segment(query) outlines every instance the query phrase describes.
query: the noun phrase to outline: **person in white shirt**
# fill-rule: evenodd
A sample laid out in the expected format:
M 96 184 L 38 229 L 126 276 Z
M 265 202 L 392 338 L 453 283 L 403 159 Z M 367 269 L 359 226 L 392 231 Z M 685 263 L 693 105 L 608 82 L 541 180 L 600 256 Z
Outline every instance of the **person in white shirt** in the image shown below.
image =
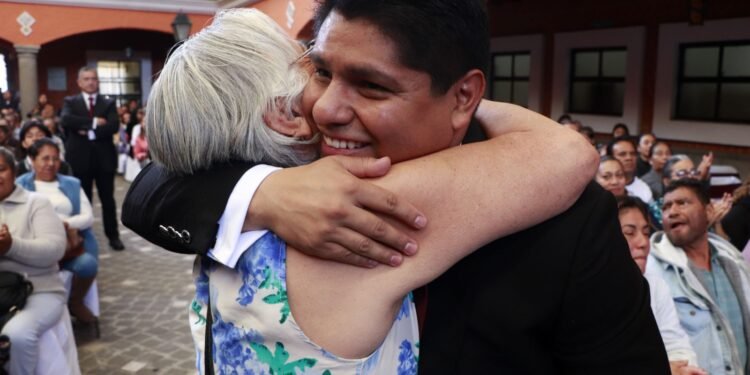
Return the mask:
M 636 163 L 638 156 L 634 142 L 629 138 L 622 137 L 613 139 L 607 146 L 606 151 L 608 156 L 613 157 L 621 162 L 626 176 L 626 188 L 631 196 L 635 196 L 647 203 L 651 202 L 653 198 L 652 192 L 648 185 L 636 176 Z
M 48 199 L 52 204 L 57 215 L 63 222 L 67 233 L 69 245 L 61 262 L 61 268 L 70 271 L 73 275 L 69 304 L 71 314 L 81 323 L 88 324 L 97 324 L 97 319 L 93 314 L 83 303 L 83 299 L 94 281 L 98 271 L 98 246 L 92 230 L 93 220 L 93 213 L 91 205 L 77 178 L 59 174 L 60 164 L 60 151 L 56 143 L 51 138 L 43 138 L 36 141 L 29 149 L 33 170 L 18 177 L 17 181 L 18 185 L 29 191 L 37 192 Z

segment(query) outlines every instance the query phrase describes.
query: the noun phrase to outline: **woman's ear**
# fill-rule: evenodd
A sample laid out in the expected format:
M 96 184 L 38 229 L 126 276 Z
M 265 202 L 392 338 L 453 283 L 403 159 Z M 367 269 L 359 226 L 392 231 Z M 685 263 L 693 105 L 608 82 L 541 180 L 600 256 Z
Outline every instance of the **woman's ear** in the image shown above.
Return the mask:
M 288 137 L 301 138 L 305 139 L 310 138 L 312 134 L 312 130 L 303 117 L 299 116 L 291 116 L 282 111 L 280 107 L 275 107 L 263 114 L 263 119 L 267 126 L 279 133 Z

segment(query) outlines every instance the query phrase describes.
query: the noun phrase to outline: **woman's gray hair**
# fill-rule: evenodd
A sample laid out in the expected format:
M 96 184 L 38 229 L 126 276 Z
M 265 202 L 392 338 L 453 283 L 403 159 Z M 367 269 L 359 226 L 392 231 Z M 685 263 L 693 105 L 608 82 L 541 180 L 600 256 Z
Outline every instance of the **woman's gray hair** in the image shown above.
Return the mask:
M 14 176 L 16 176 L 17 172 L 17 167 L 15 158 L 13 152 L 7 148 L 2 146 L 0 146 L 0 157 L 2 157 L 4 161 L 9 167 Z
M 675 154 L 668 158 L 664 166 L 662 173 L 663 178 L 671 179 L 672 174 L 674 165 L 679 162 L 683 160 L 691 160 L 688 155 L 682 154 Z
M 146 108 L 149 148 L 153 159 L 162 164 L 170 171 L 188 173 L 207 168 L 214 163 L 235 160 L 262 162 L 279 166 L 298 165 L 311 160 L 314 155 L 306 155 L 295 146 L 312 142 L 285 136 L 266 126 L 263 117 L 267 111 L 281 110 L 292 116 L 291 106 L 300 98 L 309 74 L 296 62 L 302 52 L 297 42 L 291 38 L 269 17 L 255 9 L 232 9 L 217 13 L 212 24 L 190 38 L 172 52 L 152 89 Z

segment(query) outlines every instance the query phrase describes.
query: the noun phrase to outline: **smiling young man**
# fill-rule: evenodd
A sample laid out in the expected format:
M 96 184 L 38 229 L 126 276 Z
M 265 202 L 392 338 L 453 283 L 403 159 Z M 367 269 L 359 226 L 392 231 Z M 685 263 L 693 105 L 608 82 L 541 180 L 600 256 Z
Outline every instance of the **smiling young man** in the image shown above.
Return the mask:
M 619 229 L 614 199 L 600 188 L 590 183 L 572 208 L 544 223 L 489 244 L 462 260 L 428 286 L 427 314 L 420 349 L 420 373 L 618 373 L 663 374 L 669 371 L 666 354 L 649 307 L 647 286 L 630 256 Z M 303 97 L 303 113 L 322 132 L 322 154 L 333 155 L 389 157 L 396 163 L 447 149 L 460 154 L 459 145 L 477 108 L 485 87 L 484 72 L 489 59 L 486 15 L 481 1 L 359 1 L 323 1 L 316 13 L 316 44 L 309 53 L 315 73 Z M 507 214 L 558 192 L 530 184 L 529 176 L 559 172 L 560 160 L 568 171 L 568 153 L 534 132 L 533 128 L 508 136 L 507 148 L 512 150 L 464 167 L 478 173 L 475 183 L 487 183 L 484 173 L 506 164 L 509 178 L 482 192 L 488 196 L 509 198 L 490 220 L 528 220 Z M 281 188 L 278 182 L 285 170 L 270 176 L 257 192 L 247 218 L 293 213 L 288 207 L 294 184 Z M 453 195 L 442 198 L 470 206 L 483 204 L 482 197 Z M 427 228 L 437 232 L 448 226 L 463 226 L 468 234 L 474 216 Z M 508 106 L 510 124 L 539 117 Z M 192 187 L 177 184 L 169 201 L 187 202 L 190 196 L 176 197 Z M 131 187 L 130 197 L 150 184 L 142 179 Z M 168 220 L 170 204 L 160 206 L 159 220 Z M 180 218 L 181 222 L 214 235 L 214 225 L 200 228 Z M 557 126 L 562 137 L 582 138 Z M 538 191 L 538 196 L 516 197 L 531 190 Z M 216 200 L 230 196 L 231 185 Z M 466 176 L 465 170 L 456 170 L 456 176 Z M 148 203 L 135 201 L 130 209 Z M 548 175 L 540 184 L 556 180 Z M 331 180 L 330 173 L 317 179 Z M 585 144 L 586 155 L 593 150 Z M 294 183 L 308 183 L 302 178 Z
M 711 374 L 741 374 L 750 371 L 748 360 L 748 341 L 750 337 L 750 273 L 739 251 L 724 239 L 708 232 L 708 217 L 713 208 L 703 184 L 699 181 L 691 179 L 674 180 L 666 189 L 662 208 L 664 231 L 655 233 L 652 237 L 652 253 L 656 260 L 654 266 L 663 271 L 664 279 L 670 288 L 681 324 L 685 329 L 697 354 L 699 365 Z

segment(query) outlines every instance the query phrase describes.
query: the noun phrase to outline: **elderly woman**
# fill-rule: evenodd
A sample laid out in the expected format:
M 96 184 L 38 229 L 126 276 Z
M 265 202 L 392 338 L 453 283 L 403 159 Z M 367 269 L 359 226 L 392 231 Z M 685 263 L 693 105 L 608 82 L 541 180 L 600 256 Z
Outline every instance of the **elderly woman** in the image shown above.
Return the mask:
M 628 196 L 625 186 L 625 174 L 622 165 L 619 160 L 608 156 L 601 156 L 599 167 L 595 177 L 595 181 L 606 190 L 612 193 L 615 197 Z
M 16 166 L 12 152 L 0 146 L 0 208 L 4 222 L 0 228 L 0 270 L 15 272 L 26 276 L 33 286 L 33 293 L 28 297 L 25 307 L 9 320 L 0 333 L 9 337 L 11 342 L 9 369 L 11 374 L 34 374 L 39 354 L 38 341 L 41 334 L 58 322 L 65 307 L 65 290 L 58 274 L 58 261 L 63 256 L 66 241 L 63 225 L 48 200 L 40 195 L 28 192 L 15 184 Z
M 417 203 L 430 219 L 430 226 L 417 235 L 421 250 L 398 267 L 360 268 L 307 256 L 269 231 L 240 256 L 235 270 L 205 258 L 195 264 L 196 294 L 190 317 L 201 370 L 207 319 L 213 316 L 213 364 L 220 373 L 248 370 L 284 373 L 299 370 L 323 373 L 380 373 L 415 372 L 418 347 L 416 312 L 409 291 L 433 279 L 470 252 L 493 239 L 543 221 L 565 209 L 590 179 L 589 167 L 593 167 L 593 151 L 582 137 L 567 131 L 551 121 L 511 105 L 483 102 L 475 115 L 492 137 L 519 130 L 525 134 L 509 144 L 498 139 L 452 149 L 398 164 L 377 183 Z M 148 103 L 149 144 L 153 158 L 172 172 L 190 173 L 223 161 L 247 160 L 281 166 L 295 166 L 314 157 L 313 129 L 297 115 L 299 98 L 309 76 L 296 64 L 301 49 L 270 18 L 252 9 L 221 12 L 209 26 L 174 50 L 153 88 Z M 549 139 L 551 132 L 556 135 L 543 154 L 522 146 L 527 139 Z M 534 166 L 535 174 L 519 166 L 522 161 Z M 561 191 L 555 179 L 570 178 Z M 459 197 L 472 196 L 472 204 L 466 205 Z M 504 194 L 487 194 L 490 189 L 501 190 Z M 498 159 L 498 153 L 514 156 Z
M 669 288 L 662 278 L 658 269 L 653 270 L 647 269 L 647 261 L 650 251 L 650 244 L 651 226 L 648 220 L 647 206 L 637 197 L 624 196 L 618 198 L 618 214 L 623 234 L 628 243 L 631 255 L 650 285 L 651 307 L 662 337 L 669 358 L 672 375 L 705 375 L 706 372 L 695 366 L 697 362 L 697 356 L 691 345 L 689 337 L 681 327 L 675 308 Z
M 53 206 L 57 215 L 63 222 L 67 231 L 68 243 L 75 243 L 80 245 L 66 251 L 61 267 L 73 273 L 73 278 L 69 302 L 70 313 L 80 322 L 90 324 L 96 323 L 97 319 L 83 303 L 83 299 L 95 279 L 98 269 L 98 246 L 92 229 L 93 215 L 91 204 L 83 191 L 77 178 L 59 174 L 61 162 L 60 151 L 57 144 L 49 138 L 42 138 L 34 143 L 28 150 L 33 170 L 18 177 L 17 184 L 29 191 L 37 192 L 49 199 Z M 82 251 L 78 250 L 82 246 Z

